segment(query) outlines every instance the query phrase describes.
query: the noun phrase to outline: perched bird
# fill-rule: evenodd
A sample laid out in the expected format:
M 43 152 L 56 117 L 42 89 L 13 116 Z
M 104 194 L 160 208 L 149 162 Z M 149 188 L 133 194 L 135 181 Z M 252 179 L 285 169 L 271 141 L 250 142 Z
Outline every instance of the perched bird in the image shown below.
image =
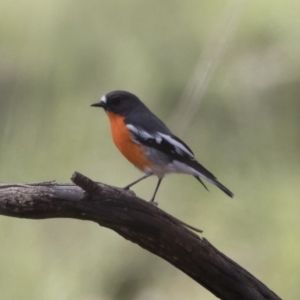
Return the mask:
M 230 197 L 233 197 L 233 193 L 218 181 L 214 175 L 205 168 L 196 160 L 192 151 L 186 144 L 173 134 L 163 122 L 147 108 L 143 102 L 136 96 L 128 91 L 117 90 L 108 93 L 102 97 L 99 102 L 91 105 L 91 106 L 103 108 L 109 117 L 113 141 L 122 154 L 136 167 L 145 174 L 144 176 L 126 186 L 125 189 L 128 189 L 145 178 L 155 175 L 158 177 L 158 182 L 150 202 L 154 202 L 155 197 L 161 182 L 165 175 L 171 173 L 180 173 L 192 175 L 207 189 L 201 178 L 215 185 Z

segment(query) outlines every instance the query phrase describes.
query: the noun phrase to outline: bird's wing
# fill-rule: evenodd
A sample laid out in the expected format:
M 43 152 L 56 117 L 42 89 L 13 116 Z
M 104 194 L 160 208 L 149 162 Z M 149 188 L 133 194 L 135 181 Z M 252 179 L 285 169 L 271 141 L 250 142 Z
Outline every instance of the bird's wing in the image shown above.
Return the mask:
M 178 138 L 173 135 L 159 132 L 151 133 L 140 127 L 135 126 L 131 124 L 127 124 L 127 129 L 131 132 L 133 140 L 137 143 L 141 144 L 148 147 L 154 148 L 168 155 L 171 159 L 180 161 L 182 162 L 191 160 L 195 160 L 194 155 L 191 149 L 182 141 Z
M 127 128 L 132 134 L 133 141 L 139 144 L 156 149 L 168 155 L 172 161 L 182 163 L 196 171 L 198 174 L 193 176 L 207 189 L 200 177 L 204 178 L 218 187 L 224 192 L 232 198 L 234 194 L 218 181 L 216 177 L 196 160 L 192 151 L 186 144 L 177 137 L 167 132 L 162 133 L 160 132 L 151 133 L 144 128 L 135 126 L 131 124 L 127 124 Z

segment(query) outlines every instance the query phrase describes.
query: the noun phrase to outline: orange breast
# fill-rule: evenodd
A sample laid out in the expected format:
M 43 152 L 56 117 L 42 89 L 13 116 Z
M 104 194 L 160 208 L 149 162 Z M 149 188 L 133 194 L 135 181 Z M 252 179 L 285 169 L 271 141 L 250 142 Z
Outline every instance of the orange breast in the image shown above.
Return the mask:
M 144 152 L 142 147 L 132 141 L 131 135 L 129 131 L 128 131 L 124 122 L 124 118 L 116 114 L 110 112 L 106 112 L 109 118 L 111 127 L 111 131 L 114 143 L 123 155 L 133 164 L 142 171 L 145 171 L 145 167 L 150 167 L 151 165 L 150 161 L 144 156 Z

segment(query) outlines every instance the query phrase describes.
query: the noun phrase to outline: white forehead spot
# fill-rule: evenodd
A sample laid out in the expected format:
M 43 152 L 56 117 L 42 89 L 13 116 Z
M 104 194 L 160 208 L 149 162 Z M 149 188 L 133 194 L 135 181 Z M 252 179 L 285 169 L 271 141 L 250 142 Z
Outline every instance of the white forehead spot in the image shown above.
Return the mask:
M 102 95 L 101 102 L 102 102 L 106 103 L 107 99 L 105 95 L 103 97 Z

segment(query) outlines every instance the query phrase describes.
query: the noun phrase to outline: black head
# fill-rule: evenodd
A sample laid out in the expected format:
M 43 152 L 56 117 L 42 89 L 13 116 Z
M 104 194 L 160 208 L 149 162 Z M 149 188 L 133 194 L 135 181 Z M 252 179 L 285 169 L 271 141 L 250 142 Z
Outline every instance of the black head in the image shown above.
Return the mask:
M 116 90 L 108 93 L 103 96 L 98 103 L 93 104 L 90 106 L 97 107 L 101 107 L 105 110 L 113 113 L 120 114 L 125 116 L 128 113 L 133 109 L 140 106 L 141 105 L 143 105 L 139 98 L 133 94 L 129 92 L 120 90 Z

